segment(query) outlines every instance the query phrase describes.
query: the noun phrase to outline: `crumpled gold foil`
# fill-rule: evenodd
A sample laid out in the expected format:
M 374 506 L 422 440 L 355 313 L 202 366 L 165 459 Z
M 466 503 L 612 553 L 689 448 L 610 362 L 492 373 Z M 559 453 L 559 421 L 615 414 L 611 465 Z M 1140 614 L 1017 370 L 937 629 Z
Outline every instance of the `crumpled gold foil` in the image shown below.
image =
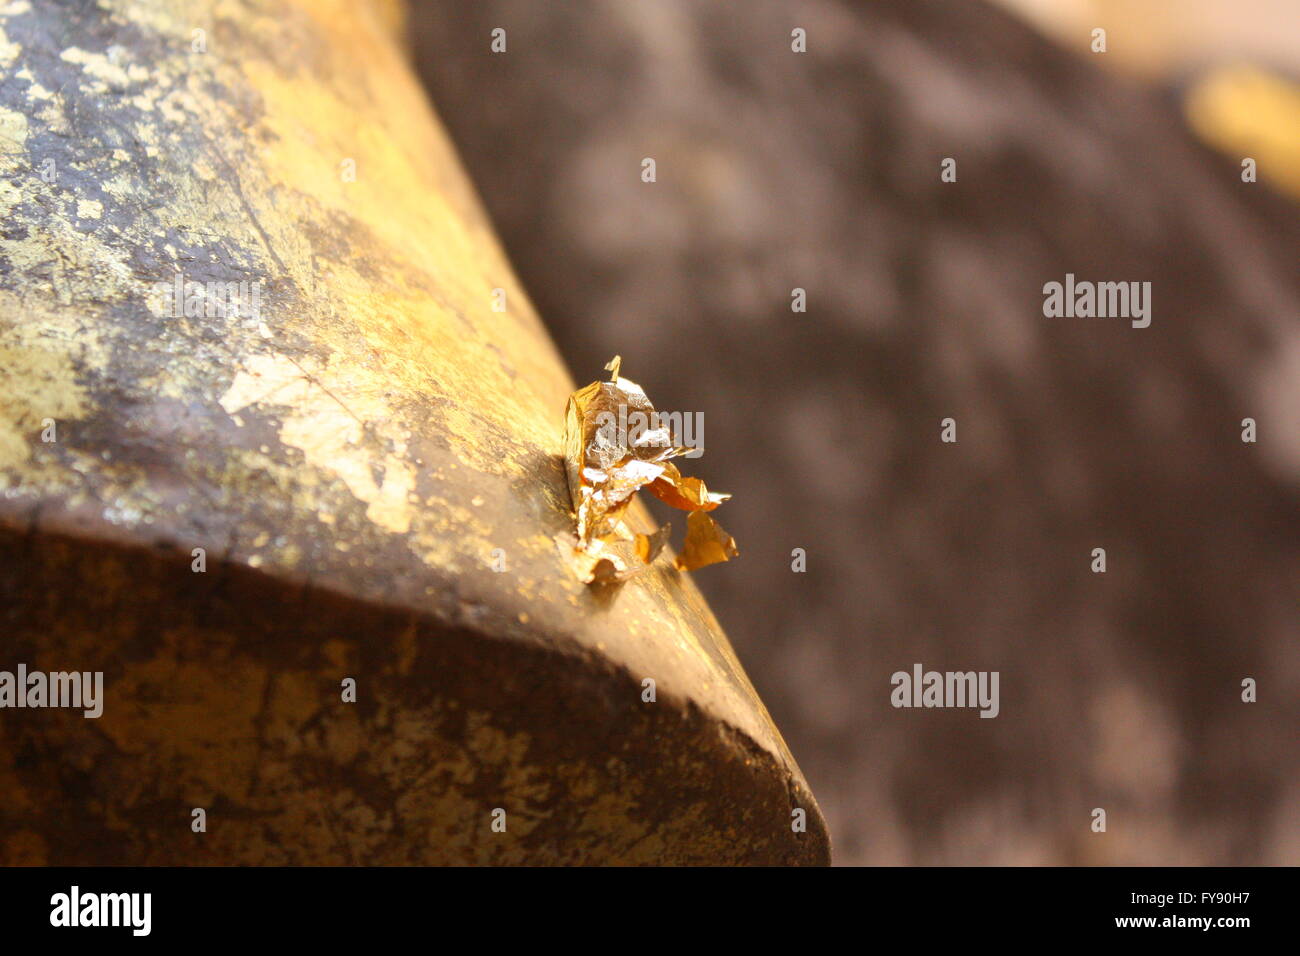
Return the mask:
M 667 428 L 647 428 L 637 435 L 621 435 L 609 422 L 626 421 L 639 411 L 646 422 L 655 423 L 655 409 L 639 385 L 620 376 L 621 357 L 615 356 L 605 368 L 611 372 L 610 380 L 594 382 L 574 392 L 566 406 L 565 449 L 566 472 L 576 524 L 573 552 L 575 572 L 586 583 L 606 584 L 624 581 L 651 566 L 664 547 L 671 526 L 666 524 L 650 535 L 631 532 L 623 518 L 634 496 L 643 486 L 670 506 L 689 512 L 686 543 L 673 565 L 680 570 L 691 570 L 738 556 L 734 541 L 708 514 L 731 495 L 709 491 L 701 479 L 683 475 L 669 459 L 680 456 L 689 450 L 673 446 Z

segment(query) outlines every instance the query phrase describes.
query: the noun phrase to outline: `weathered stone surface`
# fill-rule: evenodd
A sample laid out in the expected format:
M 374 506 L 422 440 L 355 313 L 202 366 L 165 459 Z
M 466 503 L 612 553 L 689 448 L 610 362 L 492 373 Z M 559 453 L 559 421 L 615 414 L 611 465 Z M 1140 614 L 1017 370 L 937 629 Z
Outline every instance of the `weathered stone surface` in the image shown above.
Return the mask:
M 563 563 L 552 536 L 572 525 L 560 456 L 564 402 L 573 384 L 500 250 L 392 35 L 391 7 L 326 0 L 101 5 L 9 3 L 0 17 L 0 383 L 0 608 L 4 665 L 105 671 L 107 702 L 98 721 L 59 710 L 0 711 L 0 861 L 53 863 L 826 862 L 829 841 L 810 792 L 709 610 L 688 577 L 664 567 L 608 595 L 582 588 Z M 180 271 L 186 280 L 261 282 L 260 314 L 171 315 L 153 289 Z M 208 833 L 190 832 L 191 807 L 208 809 Z M 357 704 L 339 701 L 343 678 L 357 679 Z M 791 832 L 791 811 L 808 810 L 808 833 Z M 491 832 L 492 809 L 507 810 L 507 833 Z M 656 680 L 657 703 L 641 701 L 643 678 Z M 493 312 L 493 290 L 505 289 L 508 310 Z M 197 548 L 206 550 L 207 572 L 190 570 Z

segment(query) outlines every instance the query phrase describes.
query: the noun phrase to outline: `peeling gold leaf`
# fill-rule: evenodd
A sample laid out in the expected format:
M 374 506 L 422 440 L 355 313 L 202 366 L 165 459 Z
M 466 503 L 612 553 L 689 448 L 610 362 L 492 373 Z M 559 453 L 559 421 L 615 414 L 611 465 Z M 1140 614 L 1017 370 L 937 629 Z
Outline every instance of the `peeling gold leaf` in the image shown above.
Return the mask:
M 692 476 L 683 476 L 677 468 L 670 463 L 665 462 L 663 472 L 650 485 L 649 490 L 658 498 L 671 506 L 680 510 L 691 511 L 699 510 L 710 511 L 732 496 L 727 493 L 712 493 L 708 491 L 703 480 Z
M 665 524 L 650 535 L 637 533 L 636 538 L 636 550 L 642 562 L 646 565 L 651 564 L 662 550 L 667 541 L 668 536 L 671 530 L 671 524 Z
M 687 536 L 682 552 L 674 562 L 678 570 L 692 570 L 712 564 L 728 561 L 739 554 L 733 538 L 723 530 L 718 523 L 703 511 L 693 511 L 688 516 Z

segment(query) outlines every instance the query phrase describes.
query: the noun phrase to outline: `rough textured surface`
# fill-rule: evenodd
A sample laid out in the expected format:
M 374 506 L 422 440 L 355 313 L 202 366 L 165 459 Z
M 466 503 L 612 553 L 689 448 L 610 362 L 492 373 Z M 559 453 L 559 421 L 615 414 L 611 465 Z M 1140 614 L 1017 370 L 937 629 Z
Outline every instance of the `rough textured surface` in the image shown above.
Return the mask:
M 1276 171 L 1262 163 L 1259 184 L 1242 184 L 1238 158 L 1215 156 L 1189 136 L 1173 98 L 1107 77 L 1080 44 L 1067 52 L 984 3 L 917 0 L 747 0 L 743 5 L 696 0 L 644 3 L 421 0 L 411 10 L 422 71 L 523 278 L 575 369 L 620 351 L 654 387 L 657 407 L 704 412 L 709 482 L 736 494 L 725 523 L 745 550 L 741 562 L 699 580 L 808 773 L 836 836 L 836 861 L 891 863 L 1236 863 L 1300 861 L 1299 647 L 1300 293 L 1295 267 L 1300 218 L 1269 186 Z M 918 661 L 938 669 L 999 669 L 1004 703 L 999 719 L 891 708 L 889 675 Z M 1154 324 L 1142 331 L 1121 321 L 1044 319 L 1041 286 L 1071 271 L 1083 278 L 1153 281 Z M 1259 704 L 1240 703 L 1241 677 L 1260 680 Z M 1091 808 L 1109 808 L 1109 833 L 1090 832 Z M 1089 573 L 1092 548 L 1108 548 L 1108 574 Z M 509 53 L 489 53 L 491 28 L 508 30 Z M 942 417 L 958 420 L 958 444 L 939 442 Z M 1242 444 L 1240 420 L 1257 418 L 1260 443 Z M 790 313 L 791 288 L 807 289 L 808 313 Z M 940 160 L 957 158 L 958 182 L 939 182 Z M 792 548 L 808 549 L 807 574 L 791 574 Z M 808 53 L 790 53 L 792 27 L 807 30 Z M 644 156 L 657 159 L 657 183 L 639 180 Z
M 689 579 L 664 567 L 611 594 L 583 589 L 562 561 L 552 536 L 572 526 L 560 455 L 564 402 L 573 385 L 503 256 L 392 35 L 393 7 L 332 1 L 16 3 L 0 6 L 0 381 L 0 572 L 6 665 L 106 671 L 107 703 L 97 722 L 63 711 L 4 711 L 0 722 L 0 859 L 42 862 L 825 862 L 829 842 L 810 793 L 713 617 Z M 262 282 L 261 314 L 171 315 L 152 290 L 181 271 L 190 280 Z M 209 833 L 190 833 L 190 807 L 208 808 Z M 342 678 L 358 679 L 358 704 L 339 702 Z M 508 833 L 491 833 L 489 812 L 507 809 Z M 791 832 L 794 807 L 808 809 L 808 833 Z M 191 573 L 192 549 L 206 549 L 207 572 Z M 641 702 L 642 679 L 657 681 L 657 703 Z M 493 312 L 494 289 L 505 290 L 506 312 Z M 41 440 L 50 419 L 58 441 Z

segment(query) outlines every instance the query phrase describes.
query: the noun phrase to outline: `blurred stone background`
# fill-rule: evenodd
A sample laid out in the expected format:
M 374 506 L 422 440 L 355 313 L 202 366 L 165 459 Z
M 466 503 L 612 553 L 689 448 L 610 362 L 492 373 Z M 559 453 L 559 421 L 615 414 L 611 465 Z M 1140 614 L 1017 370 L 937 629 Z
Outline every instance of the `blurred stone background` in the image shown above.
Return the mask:
M 417 63 L 521 275 L 581 384 L 616 353 L 661 409 L 704 412 L 706 454 L 691 470 L 736 497 L 718 516 L 742 547 L 741 560 L 696 574 L 819 798 L 841 863 L 1300 864 L 1300 637 L 1297 485 L 1300 481 L 1300 226 L 1274 150 L 1255 185 L 1240 182 L 1240 156 L 1282 129 L 1229 92 L 1227 116 L 1252 119 L 1216 153 L 1193 134 L 1184 106 L 1198 72 L 1231 55 L 1274 68 L 1273 51 L 1297 50 L 1296 13 L 1256 0 L 1255 45 L 1226 30 L 1216 58 L 1214 14 L 1159 18 L 1143 3 L 1061 4 L 1075 21 L 1023 0 L 1056 41 L 997 6 L 905 0 L 571 2 L 415 0 L 409 21 Z M 918 662 L 931 669 L 1001 671 L 1001 715 L 891 708 L 889 675 Z M 1125 319 L 1044 319 L 1042 285 L 1070 272 L 1082 279 L 1153 282 L 1153 325 L 1134 330 Z M 1111 61 L 1087 52 L 1091 25 L 1107 26 Z M 958 183 L 939 182 L 942 158 L 957 158 Z M 1241 703 L 1240 681 L 1258 679 L 1259 703 Z M 507 54 L 489 52 L 489 31 L 507 29 Z M 1259 444 L 1240 441 L 1242 418 L 1258 420 Z M 942 418 L 957 419 L 958 443 L 940 443 Z M 1108 573 L 1090 573 L 1092 548 L 1107 549 Z M 1092 808 L 1108 810 L 1108 833 L 1090 832 Z M 793 287 L 807 289 L 808 313 L 790 312 Z M 794 547 L 808 549 L 808 573 L 791 573 Z M 792 28 L 807 30 L 808 53 L 790 52 Z M 657 183 L 640 181 L 645 156 L 657 160 Z

